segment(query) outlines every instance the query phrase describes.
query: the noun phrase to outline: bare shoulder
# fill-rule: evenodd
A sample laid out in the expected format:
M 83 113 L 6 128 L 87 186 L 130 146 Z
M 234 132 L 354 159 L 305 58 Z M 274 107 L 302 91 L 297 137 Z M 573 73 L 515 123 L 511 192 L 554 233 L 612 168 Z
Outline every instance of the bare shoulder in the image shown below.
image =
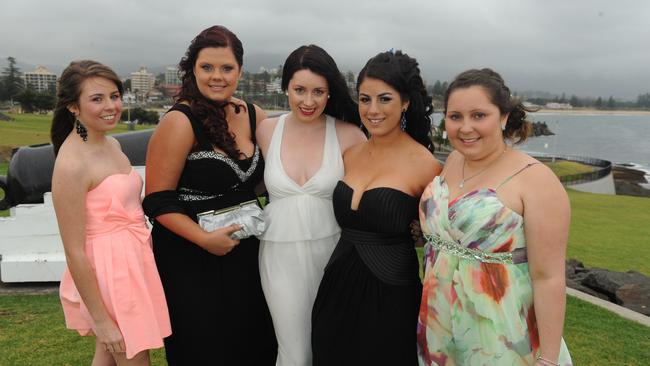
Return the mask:
M 347 165 L 350 163 L 355 161 L 355 160 L 363 150 L 367 142 L 364 141 L 354 145 L 345 150 L 343 154 L 343 159 L 345 164 Z
M 543 184 L 548 183 L 548 180 L 559 182 L 558 178 L 548 166 L 524 152 L 517 150 L 510 150 L 509 164 L 513 166 L 516 171 L 523 169 L 525 169 L 525 174 L 523 174 L 521 178 L 529 183 L 533 183 L 540 179 L 544 180 Z
M 164 133 L 169 133 L 173 134 L 180 133 L 180 134 L 187 133 L 193 134 L 191 123 L 188 117 L 183 113 L 177 110 L 172 110 L 174 111 L 167 112 L 160 120 L 154 132 L 154 135 Z
M 83 152 L 77 144 L 64 144 L 61 147 L 55 161 L 52 179 L 52 190 L 55 194 L 64 187 L 67 190 L 77 190 L 81 188 L 89 188 L 91 181 L 88 166 Z
M 167 159 L 171 155 L 185 157 L 189 152 L 194 144 L 195 140 L 194 132 L 190 121 L 186 115 L 179 111 L 174 110 L 167 113 L 162 117 L 151 137 L 148 145 L 147 156 L 147 166 L 151 160 L 160 158 Z
M 249 103 L 246 101 L 239 98 L 233 97 L 232 96 L 229 100 L 231 104 L 233 104 L 238 107 L 243 107 L 243 110 L 249 113 L 248 108 L 249 104 L 253 106 L 255 110 L 256 116 L 256 121 L 259 122 L 265 118 L 266 118 L 266 116 L 264 110 L 255 104 L 251 103 Z
M 436 176 L 440 174 L 442 166 L 432 152 L 419 143 L 414 143 L 410 150 L 409 157 L 413 171 L 413 174 L 419 177 L 421 181 L 428 183 Z
M 512 164 L 517 172 L 522 171 L 514 178 L 518 180 L 516 186 L 520 188 L 521 195 L 525 203 L 535 202 L 543 205 L 544 203 L 553 201 L 568 204 L 568 197 L 565 190 L 556 174 L 547 166 L 541 162 L 525 153 L 516 150 L 512 152 Z
M 343 121 L 337 119 L 335 123 L 336 132 L 340 147 L 341 147 L 341 151 L 345 152 L 349 148 L 362 142 L 366 141 L 367 139 L 362 130 L 357 126 L 355 124 Z
M 259 139 L 271 134 L 274 130 L 278 122 L 279 118 L 280 117 L 272 117 L 270 118 L 266 118 L 259 122 L 256 130 L 257 138 Z
M 121 145 L 120 143 L 115 137 L 111 136 L 106 136 L 107 139 L 112 143 L 114 147 L 116 147 L 121 150 Z
M 256 119 L 256 123 L 259 124 L 264 120 L 267 119 L 267 115 L 265 111 L 262 108 L 255 104 L 253 104 L 253 106 L 255 110 Z

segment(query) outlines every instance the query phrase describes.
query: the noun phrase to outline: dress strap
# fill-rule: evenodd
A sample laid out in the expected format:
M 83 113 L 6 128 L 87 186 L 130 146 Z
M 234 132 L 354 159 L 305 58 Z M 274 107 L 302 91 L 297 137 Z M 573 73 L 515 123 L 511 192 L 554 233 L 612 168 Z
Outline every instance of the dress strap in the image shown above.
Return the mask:
M 529 163 L 517 171 L 513 174 L 508 177 L 504 180 L 497 186 L 495 190 L 497 190 L 502 186 L 512 179 L 514 177 L 523 171 L 534 165 L 540 164 L 540 162 L 532 162 L 534 163 Z
M 336 121 L 334 117 L 326 115 L 326 131 L 323 152 L 323 162 L 327 161 L 331 161 L 332 158 L 341 156 L 341 151 L 336 130 Z
M 246 105 L 248 110 L 249 118 L 249 122 L 251 133 L 251 139 L 254 145 L 255 143 L 256 145 L 256 111 L 254 106 L 252 103 L 246 102 Z
M 204 131 L 203 126 L 200 121 L 197 120 L 193 114 L 190 106 L 180 103 L 176 103 L 168 112 L 174 111 L 178 111 L 184 114 L 189 120 L 191 124 L 197 143 L 199 150 L 213 150 L 213 147 Z

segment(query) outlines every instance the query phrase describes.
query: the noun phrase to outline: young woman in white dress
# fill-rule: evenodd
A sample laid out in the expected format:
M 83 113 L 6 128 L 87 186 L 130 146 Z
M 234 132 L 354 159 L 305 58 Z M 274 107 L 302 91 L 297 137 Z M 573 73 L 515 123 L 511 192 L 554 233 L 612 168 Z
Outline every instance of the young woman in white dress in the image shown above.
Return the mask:
M 281 87 L 287 94 L 291 113 L 265 120 L 258 126 L 257 139 L 266 162 L 264 178 L 271 202 L 264 208 L 269 222 L 267 229 L 261 238 L 260 255 L 260 273 L 263 290 L 271 313 L 278 343 L 278 355 L 276 366 L 298 366 L 311 365 L 311 309 L 326 265 L 341 233 L 333 214 L 332 193 L 337 182 L 344 174 L 342 155 L 346 149 L 367 139 L 359 127 L 360 121 L 356 104 L 351 97 L 343 77 L 331 56 L 319 46 L 309 45 L 300 47 L 291 53 L 284 64 Z

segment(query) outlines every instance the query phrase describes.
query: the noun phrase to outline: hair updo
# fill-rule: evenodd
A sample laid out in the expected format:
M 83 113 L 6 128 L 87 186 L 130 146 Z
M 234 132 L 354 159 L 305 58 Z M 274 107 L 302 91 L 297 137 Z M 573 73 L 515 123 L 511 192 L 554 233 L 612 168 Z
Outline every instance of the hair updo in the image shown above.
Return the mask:
M 369 60 L 359 74 L 357 82 L 357 93 L 362 82 L 368 77 L 378 79 L 389 85 L 400 93 L 401 100 L 410 102 L 405 114 L 407 122 L 405 132 L 433 153 L 433 146 L 431 138 L 431 129 L 432 125 L 431 116 L 433 112 L 432 97 L 428 95 L 422 78 L 417 60 L 399 50 L 394 52 L 390 51 L 380 53 Z
M 506 85 L 502 77 L 496 72 L 488 68 L 481 69 L 471 69 L 463 72 L 454 79 L 449 86 L 445 94 L 444 101 L 445 114 L 446 114 L 449 97 L 454 90 L 459 89 L 468 88 L 472 86 L 480 86 L 486 91 L 492 103 L 499 108 L 501 114 L 508 114 L 505 129 L 503 133 L 504 138 L 512 140 L 516 144 L 521 143 L 527 139 L 532 128 L 530 122 L 526 121 L 527 112 L 532 112 L 536 110 L 524 106 L 519 99 L 512 97 L 510 90 Z

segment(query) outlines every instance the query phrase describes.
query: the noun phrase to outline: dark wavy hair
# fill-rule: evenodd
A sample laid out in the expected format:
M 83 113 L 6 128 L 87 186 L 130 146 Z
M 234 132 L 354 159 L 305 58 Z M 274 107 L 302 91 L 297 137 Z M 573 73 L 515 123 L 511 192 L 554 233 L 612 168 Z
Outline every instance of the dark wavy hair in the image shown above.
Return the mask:
M 117 87 L 121 97 L 123 93 L 123 85 L 120 79 L 112 69 L 96 61 L 90 60 L 72 61 L 62 73 L 57 85 L 57 100 L 53 115 L 50 133 L 55 157 L 61 146 L 74 127 L 76 116 L 67 108 L 72 105 L 78 105 L 80 96 L 82 91 L 82 83 L 86 80 L 93 77 L 99 77 L 107 79 L 113 82 Z
M 359 125 L 360 121 L 358 110 L 358 106 L 351 96 L 345 80 L 332 57 L 323 49 L 315 44 L 301 46 L 292 52 L 285 61 L 282 74 L 281 86 L 283 91 L 287 91 L 289 83 L 294 74 L 298 71 L 306 69 L 326 79 L 328 86 L 330 96 L 325 107 L 324 113 L 344 121 Z
M 202 49 L 211 47 L 220 48 L 228 48 L 232 51 L 240 69 L 243 65 L 243 46 L 237 36 L 225 27 L 218 25 L 214 25 L 200 32 L 191 42 L 184 56 L 179 63 L 179 69 L 182 83 L 180 91 L 176 96 L 177 101 L 185 101 L 189 103 L 193 114 L 202 124 L 204 130 L 210 142 L 224 151 L 230 158 L 240 159 L 241 153 L 237 148 L 234 135 L 228 131 L 228 124 L 226 118 L 226 109 L 227 104 L 233 104 L 238 114 L 240 106 L 228 101 L 214 101 L 206 97 L 199 91 L 194 74 L 194 67 L 199 53 Z
M 481 69 L 471 69 L 463 72 L 457 76 L 451 83 L 446 91 L 444 99 L 444 110 L 446 115 L 448 101 L 449 97 L 454 90 L 468 88 L 472 86 L 480 86 L 486 91 L 492 103 L 499 108 L 500 114 L 508 114 L 505 130 L 503 132 L 504 138 L 512 140 L 516 144 L 521 143 L 527 139 L 532 128 L 530 122 L 526 121 L 527 112 L 533 112 L 537 110 L 531 108 L 525 107 L 520 100 L 511 96 L 510 89 L 506 86 L 502 77 L 496 72 L 488 68 Z
M 431 135 L 432 122 L 431 117 L 433 112 L 432 97 L 427 93 L 425 85 L 420 73 L 418 61 L 399 50 L 380 53 L 369 60 L 359 74 L 357 82 L 357 91 L 366 77 L 378 79 L 386 83 L 399 92 L 402 100 L 410 102 L 405 114 L 407 122 L 405 131 L 415 140 L 432 152 L 434 151 Z

